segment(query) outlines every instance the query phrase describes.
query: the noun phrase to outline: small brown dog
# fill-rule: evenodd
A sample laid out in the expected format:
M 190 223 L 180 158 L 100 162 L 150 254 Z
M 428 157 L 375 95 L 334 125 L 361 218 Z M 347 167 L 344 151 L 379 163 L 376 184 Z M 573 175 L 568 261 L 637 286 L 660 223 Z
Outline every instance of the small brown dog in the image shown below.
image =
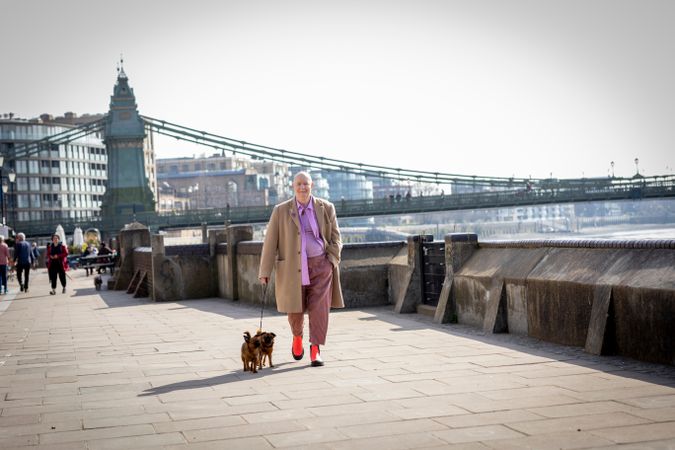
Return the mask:
M 100 291 L 102 286 L 102 279 L 101 275 L 97 275 L 94 279 L 95 290 Z
M 272 361 L 272 355 L 274 343 L 275 333 L 269 332 L 258 331 L 255 337 L 260 339 L 260 354 L 261 356 L 259 368 L 262 369 L 265 364 L 266 358 L 269 362 L 269 366 L 274 368 Z
M 257 373 L 257 368 L 260 364 L 260 350 L 261 342 L 258 336 L 251 337 L 250 333 L 246 331 L 243 336 L 245 341 L 242 345 L 241 350 L 241 356 L 243 364 L 243 371 L 250 371 L 253 373 Z

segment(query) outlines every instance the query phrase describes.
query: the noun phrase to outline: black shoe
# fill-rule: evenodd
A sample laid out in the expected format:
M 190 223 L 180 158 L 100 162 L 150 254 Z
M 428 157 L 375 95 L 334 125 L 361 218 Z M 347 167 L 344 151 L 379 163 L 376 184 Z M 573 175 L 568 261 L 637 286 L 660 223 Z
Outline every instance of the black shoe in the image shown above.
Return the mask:
M 28 286 L 25 286 L 24 288 L 24 292 L 27 293 L 28 293 Z

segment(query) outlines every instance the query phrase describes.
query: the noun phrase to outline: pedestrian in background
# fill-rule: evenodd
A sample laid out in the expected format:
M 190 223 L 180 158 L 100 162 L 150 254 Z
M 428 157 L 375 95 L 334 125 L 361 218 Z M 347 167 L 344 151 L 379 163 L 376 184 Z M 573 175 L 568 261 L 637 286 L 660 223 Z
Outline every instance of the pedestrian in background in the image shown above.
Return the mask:
M 68 252 L 67 247 L 60 242 L 60 237 L 57 233 L 52 236 L 52 243 L 47 246 L 46 258 L 49 277 L 51 284 L 51 288 L 50 295 L 55 295 L 56 283 L 58 277 L 62 286 L 62 292 L 66 293 L 66 270 L 68 270 Z
M 32 252 L 33 261 L 32 266 L 33 270 L 37 270 L 38 266 L 38 262 L 40 255 L 39 249 L 38 248 L 36 242 L 32 242 L 32 248 L 31 252 Z
M 105 256 L 112 255 L 112 252 L 106 244 L 105 242 L 102 242 L 98 251 L 98 255 L 101 256 Z M 106 271 L 106 267 L 104 266 L 102 267 L 98 267 L 97 271 L 99 275 L 100 274 Z M 102 260 L 103 264 L 109 260 L 107 258 Z
M 82 262 L 85 269 L 86 276 L 88 276 L 93 273 L 93 268 L 91 268 L 91 266 L 94 262 L 95 261 L 91 261 L 87 258 L 94 256 L 92 250 L 93 244 L 87 244 L 85 249 L 83 253 L 82 254 L 83 259 L 80 261 Z
M 7 277 L 7 271 L 8 265 L 10 261 L 10 254 L 8 246 L 4 241 L 4 237 L 0 236 L 0 293 L 4 294 L 8 294 Z
M 17 272 L 17 277 L 20 287 L 20 292 L 28 292 L 29 284 L 29 278 L 31 266 L 33 260 L 31 246 L 25 239 L 25 233 L 18 233 L 16 237 L 16 242 L 14 248 L 14 261 Z

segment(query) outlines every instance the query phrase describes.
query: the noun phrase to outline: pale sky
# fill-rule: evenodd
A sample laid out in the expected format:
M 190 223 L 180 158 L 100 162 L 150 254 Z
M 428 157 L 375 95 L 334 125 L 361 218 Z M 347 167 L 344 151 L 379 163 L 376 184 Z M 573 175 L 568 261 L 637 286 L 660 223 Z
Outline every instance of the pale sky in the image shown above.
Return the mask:
M 413 169 L 477 175 L 555 177 L 607 176 L 613 160 L 617 176 L 633 176 L 638 157 L 640 172 L 649 176 L 675 172 L 675 2 L 671 0 L 530 0 L 377 0 L 193 1 L 0 0 L 1 28 L 0 111 L 28 118 L 47 112 L 53 114 L 106 112 L 113 87 L 120 53 L 124 54 L 125 68 L 142 114 L 249 142 L 333 158 Z M 172 140 L 157 140 L 158 157 L 190 155 L 204 150 Z

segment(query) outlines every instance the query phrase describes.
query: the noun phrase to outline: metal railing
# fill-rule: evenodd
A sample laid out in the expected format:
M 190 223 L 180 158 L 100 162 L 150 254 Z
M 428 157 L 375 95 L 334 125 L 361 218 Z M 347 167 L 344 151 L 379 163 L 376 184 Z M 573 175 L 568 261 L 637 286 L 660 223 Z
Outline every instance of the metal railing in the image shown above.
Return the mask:
M 426 212 L 494 208 L 515 207 L 550 204 L 598 201 L 610 201 L 675 197 L 675 177 L 671 176 L 628 179 L 610 179 L 599 182 L 573 182 L 566 180 L 541 188 L 418 197 L 388 198 L 365 200 L 339 201 L 334 202 L 338 217 L 360 217 L 422 213 Z M 108 218 L 53 219 L 49 220 L 18 222 L 16 229 L 31 235 L 49 235 L 60 224 L 67 230 L 79 226 L 84 228 L 94 227 L 100 230 L 114 233 L 133 221 L 140 222 L 155 231 L 163 229 L 197 227 L 203 224 L 212 225 L 251 223 L 265 223 L 269 218 L 274 206 L 249 206 L 247 207 L 218 208 L 167 213 L 143 212 L 127 215 L 118 215 Z

